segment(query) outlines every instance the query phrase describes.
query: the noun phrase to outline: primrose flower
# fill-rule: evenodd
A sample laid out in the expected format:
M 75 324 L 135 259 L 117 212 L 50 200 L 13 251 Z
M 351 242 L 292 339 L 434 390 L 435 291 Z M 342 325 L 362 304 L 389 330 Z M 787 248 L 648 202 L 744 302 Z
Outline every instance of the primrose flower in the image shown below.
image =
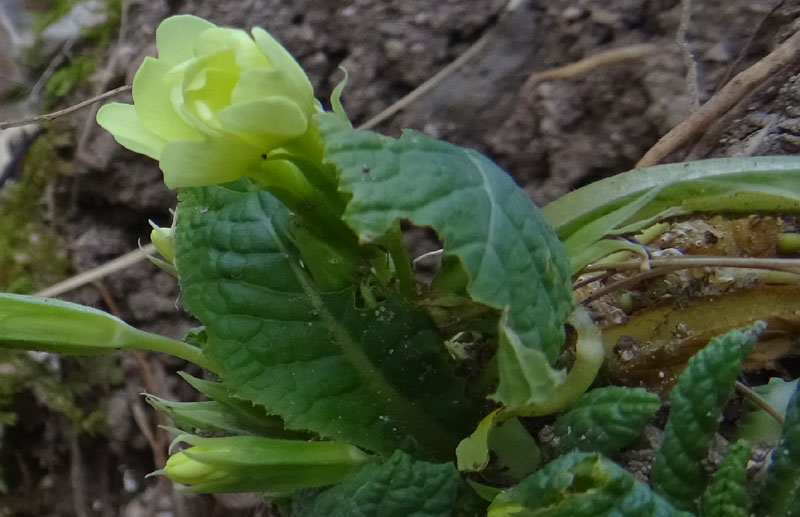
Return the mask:
M 259 28 L 252 29 L 252 37 L 242 30 L 218 27 L 202 18 L 181 14 L 164 20 L 156 30 L 157 58 L 147 57 L 138 70 L 133 81 L 133 105 L 114 103 L 102 106 L 96 119 L 124 147 L 159 160 L 167 186 L 171 188 L 218 184 L 246 175 L 273 151 L 308 134 L 310 117 L 320 109 L 307 76 L 290 54 L 266 32 Z
M 163 474 L 183 486 L 186 491 L 205 493 L 257 491 L 274 495 L 289 493 L 302 488 L 318 487 L 338 483 L 373 458 L 355 447 L 341 442 L 313 442 L 275 439 L 252 436 L 233 436 L 217 438 L 205 438 L 182 433 L 173 443 L 185 442 L 191 445 L 188 449 L 172 454 L 163 469 L 153 474 Z

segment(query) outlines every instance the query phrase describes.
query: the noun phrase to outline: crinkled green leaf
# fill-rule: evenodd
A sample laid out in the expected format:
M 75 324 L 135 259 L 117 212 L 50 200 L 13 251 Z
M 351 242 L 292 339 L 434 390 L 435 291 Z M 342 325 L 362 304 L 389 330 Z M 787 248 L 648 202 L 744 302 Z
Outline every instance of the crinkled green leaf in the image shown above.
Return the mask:
M 370 309 L 358 308 L 352 288 L 324 293 L 316 288 L 287 235 L 288 213 L 275 197 L 263 191 L 243 192 L 231 188 L 212 187 L 182 190 L 176 234 L 176 261 L 187 308 L 205 324 L 208 341 L 203 351 L 219 363 L 221 377 L 234 396 L 255 402 L 283 419 L 289 429 L 310 430 L 324 437 L 348 441 L 388 456 L 397 448 L 449 459 L 460 438 L 467 434 L 476 417 L 472 403 L 465 397 L 463 383 L 454 375 L 445 349 L 430 319 L 398 297 L 391 297 Z
M 750 458 L 750 447 L 746 441 L 740 440 L 730 447 L 723 463 L 715 473 L 703 497 L 702 513 L 703 517 L 748 517 L 749 494 L 747 488 L 747 464 Z
M 772 454 L 772 462 L 769 467 L 759 505 L 760 516 L 792 516 L 800 515 L 800 398 L 799 394 L 800 390 L 796 390 L 788 405 L 783 428 L 783 435 L 779 444 Z
M 320 494 L 312 504 L 295 513 L 295 517 L 314 517 L 318 516 L 335 517 L 446 517 L 452 515 L 461 482 L 457 471 L 451 463 L 437 464 L 420 461 L 398 450 L 382 465 L 367 465 L 340 484 Z
M 497 496 L 489 507 L 488 517 L 671 517 L 675 516 L 688 517 L 691 515 L 677 510 L 629 473 L 611 461 L 598 454 L 572 452 L 553 461 L 515 487 Z
M 641 388 L 630 388 L 610 386 L 592 390 L 581 396 L 572 408 L 557 419 L 554 425 L 556 435 L 558 439 L 558 450 L 563 453 L 575 449 L 588 452 L 599 452 L 607 456 L 614 456 L 640 434 L 643 428 L 660 406 L 660 397 Z
M 677 506 L 688 509 L 694 508 L 707 483 L 707 473 L 701 462 L 706 458 L 711 441 L 717 430 L 723 409 L 732 391 L 743 361 L 765 327 L 764 322 L 757 322 L 748 327 L 731 331 L 710 341 L 708 345 L 691 358 L 670 395 L 671 407 L 665 430 L 664 440 L 654 460 L 651 475 L 653 486 Z
M 800 157 L 756 157 L 724 158 L 663 165 L 634 170 L 602 180 L 562 196 L 545 207 L 543 213 L 565 241 L 574 268 L 578 269 L 608 253 L 608 244 L 597 245 L 607 236 L 628 225 L 627 231 L 633 231 L 632 223 L 645 220 L 666 211 L 673 215 L 679 210 L 684 213 L 695 211 L 717 212 L 724 211 L 749 212 L 785 210 L 800 211 Z
M 472 300 L 507 312 L 507 326 L 519 340 L 507 340 L 505 345 L 525 349 L 498 359 L 513 362 L 512 368 L 522 369 L 524 360 L 553 361 L 564 341 L 563 325 L 573 306 L 569 269 L 563 246 L 539 210 L 505 172 L 484 156 L 474 151 L 432 139 L 419 132 L 406 131 L 400 139 L 392 139 L 372 132 L 353 130 L 332 113 L 314 117 L 325 143 L 325 160 L 336 166 L 340 174 L 340 190 L 351 195 L 343 220 L 365 241 L 373 241 L 386 233 L 400 220 L 407 219 L 416 224 L 434 228 L 443 242 L 446 254 L 459 257 L 469 277 L 468 290 Z M 505 376 L 501 373 L 498 393 L 504 393 Z M 532 357 L 527 351 L 537 351 L 542 357 Z M 501 395 L 500 400 L 505 403 L 508 397 Z

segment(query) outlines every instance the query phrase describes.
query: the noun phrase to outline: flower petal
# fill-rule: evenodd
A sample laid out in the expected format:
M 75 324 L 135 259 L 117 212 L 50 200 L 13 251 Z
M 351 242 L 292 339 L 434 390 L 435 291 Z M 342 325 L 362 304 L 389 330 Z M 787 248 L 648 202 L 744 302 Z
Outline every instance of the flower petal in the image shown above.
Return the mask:
M 224 139 L 209 139 L 202 141 L 175 141 L 167 143 L 161 154 L 160 166 L 164 174 L 164 181 L 169 188 L 222 184 L 236 179 L 244 175 L 261 160 L 259 150 L 243 142 L 229 138 Z
M 234 56 L 233 62 L 241 68 L 264 67 L 269 65 L 267 57 L 262 53 L 248 33 L 240 29 L 221 28 L 203 32 L 198 38 L 195 44 L 195 55 L 213 54 L 223 50 L 231 50 Z
M 305 72 L 300 66 L 289 52 L 268 33 L 260 28 L 253 28 L 252 33 L 255 43 L 268 59 L 271 65 L 285 74 L 295 87 L 297 94 L 304 97 L 309 96 L 313 97 L 313 88 Z
M 217 115 L 221 127 L 226 131 L 235 133 L 245 139 L 249 134 L 257 137 L 259 146 L 264 146 L 265 151 L 278 146 L 286 141 L 306 133 L 308 125 L 308 117 L 292 99 L 280 96 L 272 96 L 246 102 L 238 103 L 227 107 L 219 111 Z
M 206 30 L 216 28 L 214 24 L 196 16 L 188 15 L 177 15 L 165 19 L 158 27 L 156 31 L 156 42 L 159 58 L 168 64 L 173 65 L 191 59 L 194 55 L 194 43 L 198 36 Z
M 166 143 L 163 139 L 149 131 L 141 122 L 133 105 L 118 103 L 111 103 L 101 107 L 97 114 L 97 123 L 111 133 L 119 144 L 132 151 L 146 155 L 154 159 L 158 159 Z
M 294 99 L 306 106 L 311 106 L 313 97 L 310 95 L 306 97 L 299 95 L 295 87 L 282 72 L 271 67 L 262 67 L 260 68 L 242 70 L 231 95 L 231 104 L 262 98 L 266 95 L 283 96 Z
M 170 100 L 170 88 L 164 83 L 163 78 L 169 67 L 166 63 L 151 57 L 146 57 L 136 74 L 133 83 L 133 97 L 137 113 L 143 125 L 151 132 L 166 140 L 200 139 L 201 135 L 175 111 Z

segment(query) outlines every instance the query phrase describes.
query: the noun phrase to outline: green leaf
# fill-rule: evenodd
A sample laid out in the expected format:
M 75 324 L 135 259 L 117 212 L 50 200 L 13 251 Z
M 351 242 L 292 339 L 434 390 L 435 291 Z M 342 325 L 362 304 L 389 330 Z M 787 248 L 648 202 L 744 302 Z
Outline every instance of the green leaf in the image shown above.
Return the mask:
M 597 246 L 605 236 L 613 234 L 624 225 L 629 225 L 626 231 L 634 231 L 630 224 L 644 221 L 666 211 L 673 215 L 695 211 L 716 212 L 800 211 L 800 157 L 725 158 L 664 165 L 634 170 L 605 179 L 566 194 L 544 207 L 543 213 L 566 242 L 568 254 L 573 261 L 573 267 L 578 269 L 608 253 L 607 246 Z
M 198 348 L 173 339 L 135 329 L 118 318 L 104 312 L 77 304 L 50 298 L 0 293 L 0 347 L 28 350 L 35 350 L 62 354 L 91 355 L 105 354 L 120 349 L 142 349 L 171 354 L 212 370 L 214 366 L 204 357 Z
M 387 138 L 373 132 L 352 130 L 332 113 L 314 117 L 325 143 L 325 160 L 336 166 L 340 174 L 340 190 L 352 195 L 343 218 L 362 241 L 371 242 L 385 234 L 403 219 L 435 229 L 444 244 L 446 254 L 459 257 L 469 277 L 468 291 L 473 300 L 507 312 L 507 326 L 516 337 L 506 341 L 519 353 L 506 356 L 516 369 L 523 369 L 523 359 L 547 363 L 555 358 L 564 342 L 564 323 L 573 306 L 569 268 L 563 245 L 535 205 L 504 171 L 480 153 L 433 139 L 415 131 L 406 131 L 400 139 Z M 507 379 L 501 373 L 499 393 L 503 393 Z
M 665 500 L 650 490 L 648 486 L 635 479 L 633 475 L 599 454 L 572 452 L 551 462 L 536 473 L 528 477 L 515 487 L 497 496 L 489 507 L 488 517 L 604 517 L 667 517 L 680 516 L 687 517 L 691 515 L 675 509 Z
M 340 484 L 320 494 L 311 506 L 296 514 L 296 517 L 313 517 L 317 516 L 336 517 L 443 517 L 450 516 L 458 495 L 460 480 L 457 470 L 452 464 L 437 464 L 420 461 L 398 450 L 382 465 L 367 465 Z
M 564 453 L 575 449 L 588 452 L 599 452 L 607 456 L 614 456 L 640 434 L 643 428 L 660 406 L 660 397 L 641 388 L 630 388 L 610 386 L 592 390 L 583 395 L 568 412 L 560 416 L 554 424 L 555 432 L 559 441 L 557 450 Z
M 476 417 L 473 403 L 465 397 L 463 381 L 455 376 L 446 351 L 430 319 L 395 295 L 366 310 L 359 308 L 352 288 L 322 294 L 314 285 L 288 235 L 288 213 L 276 198 L 264 191 L 242 192 L 231 189 L 213 187 L 182 190 L 176 234 L 176 261 L 187 308 L 205 324 L 208 341 L 203 351 L 219 363 L 220 375 L 235 397 L 255 402 L 285 420 L 288 429 L 311 430 L 324 437 L 348 441 L 388 456 L 397 448 L 449 459 L 460 438 L 467 434 Z
M 745 439 L 754 444 L 771 447 L 776 446 L 782 434 L 782 424 L 760 407 L 746 399 L 743 409 L 744 413 L 740 420 L 739 427 L 736 434 L 737 438 Z M 798 385 L 798 379 L 788 382 L 778 377 L 772 377 L 766 385 L 756 386 L 751 389 L 781 415 L 785 417 L 787 406 Z
M 769 467 L 760 501 L 760 515 L 767 516 L 783 516 L 800 515 L 800 398 L 798 394 L 800 390 L 796 390 L 788 405 L 783 428 L 783 435 L 779 444 L 772 454 L 772 462 Z
M 687 509 L 694 508 L 707 483 L 707 474 L 701 462 L 706 458 L 710 443 L 717 430 L 723 409 L 729 398 L 740 370 L 742 361 L 747 355 L 766 325 L 762 322 L 756 322 L 748 327 L 731 331 L 710 341 L 707 346 L 692 357 L 671 393 L 671 410 L 665 429 L 664 440 L 654 460 L 651 475 L 653 486 L 677 506 Z
M 748 517 L 749 496 L 747 489 L 747 464 L 750 459 L 750 447 L 746 441 L 740 440 L 730 447 L 723 463 L 714 475 L 703 497 L 702 513 L 703 517 Z

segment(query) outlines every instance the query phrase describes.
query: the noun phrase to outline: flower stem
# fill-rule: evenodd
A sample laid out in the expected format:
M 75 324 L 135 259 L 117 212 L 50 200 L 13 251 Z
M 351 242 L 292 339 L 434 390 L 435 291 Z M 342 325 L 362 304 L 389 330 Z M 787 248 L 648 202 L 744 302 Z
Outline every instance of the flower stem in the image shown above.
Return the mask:
M 394 264 L 395 271 L 398 281 L 401 294 L 411 300 L 416 294 L 416 283 L 413 274 L 411 263 L 400 226 L 398 221 L 386 234 L 380 243 L 386 248 Z
M 217 366 L 207 356 L 203 354 L 202 349 L 184 342 L 163 336 L 135 329 L 135 333 L 132 334 L 123 349 L 137 349 L 153 351 L 168 354 L 186 360 L 212 372 L 217 373 Z

